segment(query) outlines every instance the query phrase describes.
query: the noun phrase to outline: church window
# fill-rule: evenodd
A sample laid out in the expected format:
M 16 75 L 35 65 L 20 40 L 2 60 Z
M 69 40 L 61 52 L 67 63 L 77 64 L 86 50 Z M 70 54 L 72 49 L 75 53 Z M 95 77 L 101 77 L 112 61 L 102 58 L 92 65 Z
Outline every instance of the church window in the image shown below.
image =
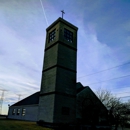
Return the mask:
M 26 110 L 24 107 L 22 110 L 22 116 L 25 116 Z
M 14 109 L 13 108 L 12 115 L 15 115 L 16 110 Z
M 21 114 L 20 113 L 20 109 L 17 109 L 17 115 Z
M 62 107 L 62 115 L 69 115 L 70 113 L 70 108 L 66 107 Z
M 73 33 L 65 28 L 64 29 L 64 38 L 68 41 L 72 43 L 73 41 Z
M 49 42 L 53 41 L 55 39 L 56 35 L 56 29 L 53 30 L 53 31 L 49 33 Z

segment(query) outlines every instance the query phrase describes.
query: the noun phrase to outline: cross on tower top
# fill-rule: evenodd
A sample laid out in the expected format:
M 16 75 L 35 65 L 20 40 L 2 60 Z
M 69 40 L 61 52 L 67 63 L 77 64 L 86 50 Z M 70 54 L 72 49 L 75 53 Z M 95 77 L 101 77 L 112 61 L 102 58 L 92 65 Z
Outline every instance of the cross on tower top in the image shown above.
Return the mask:
M 62 19 L 64 14 L 65 14 L 64 10 L 60 11 L 62 12 Z

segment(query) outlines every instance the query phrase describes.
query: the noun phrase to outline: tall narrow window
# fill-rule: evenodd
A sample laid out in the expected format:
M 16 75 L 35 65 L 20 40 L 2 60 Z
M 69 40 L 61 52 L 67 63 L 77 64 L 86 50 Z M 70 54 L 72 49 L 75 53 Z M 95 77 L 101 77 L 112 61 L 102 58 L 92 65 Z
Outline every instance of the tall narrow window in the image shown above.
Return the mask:
M 53 41 L 55 39 L 56 35 L 56 29 L 53 30 L 53 31 L 49 33 L 49 42 Z
M 26 110 L 24 107 L 22 110 L 22 116 L 25 116 Z
M 12 111 L 12 115 L 15 115 L 16 109 L 13 109 Z
M 20 115 L 20 109 L 17 109 L 17 115 Z
M 64 38 L 68 41 L 72 43 L 73 41 L 73 33 L 65 28 L 64 29 Z

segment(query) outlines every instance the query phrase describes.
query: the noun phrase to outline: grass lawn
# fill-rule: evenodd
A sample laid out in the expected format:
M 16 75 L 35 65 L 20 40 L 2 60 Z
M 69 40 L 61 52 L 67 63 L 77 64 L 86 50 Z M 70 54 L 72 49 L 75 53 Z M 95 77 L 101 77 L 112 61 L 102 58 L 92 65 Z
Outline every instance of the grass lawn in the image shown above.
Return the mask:
M 0 119 L 0 130 L 52 130 L 54 129 L 46 128 L 42 127 L 37 125 L 36 122 L 22 121 L 14 120 L 4 119 Z

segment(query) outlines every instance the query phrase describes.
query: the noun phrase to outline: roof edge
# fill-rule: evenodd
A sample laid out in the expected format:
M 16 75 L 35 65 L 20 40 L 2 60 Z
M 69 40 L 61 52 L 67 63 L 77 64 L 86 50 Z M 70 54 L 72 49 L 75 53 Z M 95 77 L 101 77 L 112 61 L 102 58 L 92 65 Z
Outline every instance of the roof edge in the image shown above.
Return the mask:
M 47 31 L 54 26 L 59 22 L 61 22 L 71 27 L 76 30 L 78 30 L 78 27 L 77 27 L 69 22 L 60 17 L 50 25 L 46 30 Z
M 38 91 L 25 98 L 11 105 L 10 107 L 12 106 L 16 106 L 14 105 L 21 102 L 34 95 L 37 93 L 40 93 L 40 91 Z

